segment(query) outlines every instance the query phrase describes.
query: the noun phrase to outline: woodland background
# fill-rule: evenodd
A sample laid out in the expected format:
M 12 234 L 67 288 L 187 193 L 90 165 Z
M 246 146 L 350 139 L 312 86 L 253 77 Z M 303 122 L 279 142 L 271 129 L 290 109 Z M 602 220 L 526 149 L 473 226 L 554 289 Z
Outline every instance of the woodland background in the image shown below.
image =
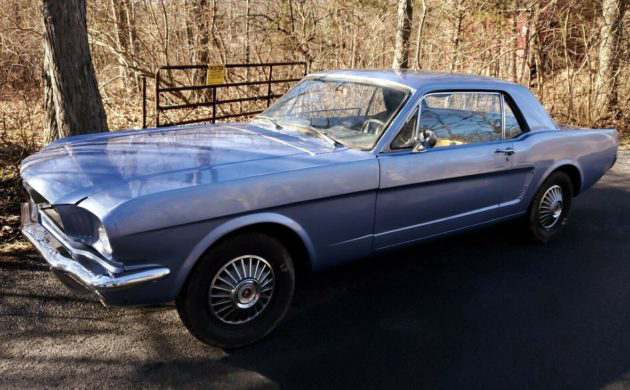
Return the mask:
M 557 122 L 588 127 L 617 127 L 626 146 L 630 132 L 630 41 L 626 32 L 630 24 L 626 0 L 241 0 L 87 0 L 88 43 L 109 130 L 134 128 L 141 126 L 141 77 L 153 77 L 155 70 L 162 65 L 291 61 L 306 61 L 309 71 L 330 69 L 407 67 L 424 70 L 472 73 L 512 80 L 527 86 L 533 91 Z M 44 31 L 41 8 L 48 0 L 0 0 L 0 240 L 12 241 L 17 238 L 18 207 L 21 188 L 18 172 L 19 162 L 46 140 L 43 72 L 44 62 Z M 199 79 L 200 75 L 188 75 L 188 82 Z M 186 83 L 180 77 L 174 83 Z M 149 94 L 153 88 L 149 78 Z

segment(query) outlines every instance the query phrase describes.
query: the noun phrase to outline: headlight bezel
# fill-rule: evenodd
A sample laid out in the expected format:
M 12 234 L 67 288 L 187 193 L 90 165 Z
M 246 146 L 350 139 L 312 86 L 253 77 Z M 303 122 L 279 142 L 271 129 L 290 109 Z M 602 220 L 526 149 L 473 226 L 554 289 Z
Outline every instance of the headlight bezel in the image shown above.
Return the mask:
M 62 223 L 62 228 L 65 235 L 73 240 L 90 247 L 107 259 L 112 260 L 113 250 L 107 232 L 102 222 L 93 214 L 89 211 L 77 205 L 58 205 L 53 207 L 59 215 Z

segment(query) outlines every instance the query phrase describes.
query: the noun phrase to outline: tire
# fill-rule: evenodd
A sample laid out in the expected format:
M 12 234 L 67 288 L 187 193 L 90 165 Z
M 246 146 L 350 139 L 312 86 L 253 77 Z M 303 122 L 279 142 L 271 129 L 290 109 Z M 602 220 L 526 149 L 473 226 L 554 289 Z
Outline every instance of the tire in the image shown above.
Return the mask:
M 295 286 L 295 272 L 289 252 L 276 238 L 260 233 L 245 233 L 225 239 L 207 252 L 193 269 L 176 300 L 177 311 L 184 325 L 197 338 L 206 344 L 228 349 L 237 348 L 256 342 L 271 332 L 283 318 L 289 307 Z
M 534 242 L 545 243 L 556 237 L 563 229 L 567 222 L 571 206 L 573 195 L 573 187 L 570 179 L 564 172 L 556 171 L 551 174 L 543 183 L 538 190 L 532 202 L 529 207 L 525 220 L 529 236 Z

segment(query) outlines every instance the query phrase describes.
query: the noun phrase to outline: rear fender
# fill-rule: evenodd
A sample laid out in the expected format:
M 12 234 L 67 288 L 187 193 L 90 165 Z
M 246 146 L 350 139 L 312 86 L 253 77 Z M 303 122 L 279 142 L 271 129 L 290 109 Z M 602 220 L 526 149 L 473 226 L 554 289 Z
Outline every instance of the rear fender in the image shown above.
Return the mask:
M 541 177 L 539 181 L 534 188 L 536 189 L 535 193 L 545 180 L 555 171 L 562 167 L 566 166 L 570 166 L 578 170 L 579 176 L 580 187 L 576 190 L 574 195 L 582 192 L 583 190 L 585 180 L 581 166 L 577 162 L 566 159 L 557 161 L 547 169 Z

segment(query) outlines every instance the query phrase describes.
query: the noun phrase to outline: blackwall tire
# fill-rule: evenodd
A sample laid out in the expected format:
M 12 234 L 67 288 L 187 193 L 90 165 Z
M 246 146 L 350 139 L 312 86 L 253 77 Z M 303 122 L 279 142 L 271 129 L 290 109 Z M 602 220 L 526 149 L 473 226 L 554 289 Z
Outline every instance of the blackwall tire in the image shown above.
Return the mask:
M 283 318 L 290 306 L 295 284 L 295 272 L 289 252 L 276 238 L 260 233 L 245 233 L 228 238 L 221 242 L 207 252 L 193 269 L 176 301 L 177 310 L 183 323 L 194 336 L 204 343 L 226 349 L 237 348 L 256 342 L 271 332 Z
M 570 178 L 564 172 L 556 171 L 547 178 L 540 187 L 530 205 L 525 220 L 529 236 L 534 242 L 545 243 L 557 237 L 564 228 L 567 222 L 572 203 L 573 195 L 573 190 Z

